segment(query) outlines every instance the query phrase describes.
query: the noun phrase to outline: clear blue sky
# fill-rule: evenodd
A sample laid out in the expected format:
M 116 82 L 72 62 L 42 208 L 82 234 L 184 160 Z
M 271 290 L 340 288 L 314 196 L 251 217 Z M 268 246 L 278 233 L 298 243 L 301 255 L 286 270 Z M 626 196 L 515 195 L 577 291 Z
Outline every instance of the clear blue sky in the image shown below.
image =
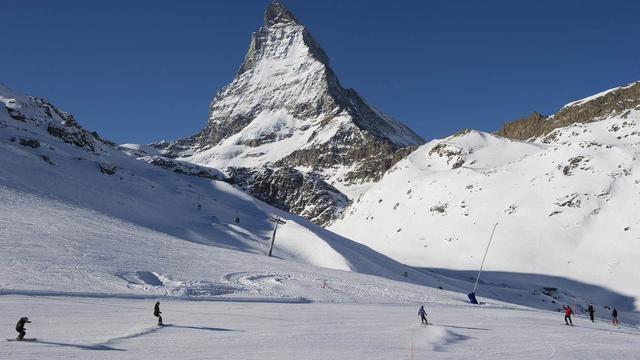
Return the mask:
M 283 0 L 326 50 L 344 87 L 352 87 L 377 107 L 405 123 L 427 139 L 442 137 L 466 127 L 489 131 L 496 130 L 502 123 L 534 112 L 553 113 L 566 102 L 640 79 L 640 1 L 521 1 L 317 0 Z M 248 47 L 251 33 L 261 25 L 263 13 L 270 0 L 217 1 L 121 0 L 100 1 L 68 0 L 46 1 L 0 0 L 2 45 L 0 52 L 0 82 L 14 89 L 46 98 L 75 115 L 82 125 L 114 141 L 143 143 L 192 135 L 206 125 L 208 103 L 216 91 L 232 79 Z

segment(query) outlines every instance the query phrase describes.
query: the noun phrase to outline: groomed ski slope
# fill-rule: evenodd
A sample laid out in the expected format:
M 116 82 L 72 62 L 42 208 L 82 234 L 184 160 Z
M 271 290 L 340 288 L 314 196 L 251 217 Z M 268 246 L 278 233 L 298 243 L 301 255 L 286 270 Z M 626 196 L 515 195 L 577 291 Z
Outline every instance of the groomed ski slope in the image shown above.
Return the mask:
M 14 318 L 27 313 L 33 322 L 27 325 L 27 336 L 39 338 L 34 343 L 0 342 L 0 358 L 7 359 L 182 359 L 286 360 L 291 359 L 466 359 L 637 359 L 640 330 L 624 326 L 615 328 L 603 320 L 592 324 L 585 318 L 574 318 L 575 327 L 567 327 L 558 313 L 495 305 L 473 306 L 459 302 L 449 303 L 431 302 L 427 304 L 428 317 L 435 325 L 427 327 L 419 324 L 416 304 L 293 304 L 160 300 L 165 322 L 174 326 L 158 328 L 152 315 L 153 301 L 147 300 L 37 296 L 1 296 L 0 301 L 0 328 L 5 336 L 13 338 Z

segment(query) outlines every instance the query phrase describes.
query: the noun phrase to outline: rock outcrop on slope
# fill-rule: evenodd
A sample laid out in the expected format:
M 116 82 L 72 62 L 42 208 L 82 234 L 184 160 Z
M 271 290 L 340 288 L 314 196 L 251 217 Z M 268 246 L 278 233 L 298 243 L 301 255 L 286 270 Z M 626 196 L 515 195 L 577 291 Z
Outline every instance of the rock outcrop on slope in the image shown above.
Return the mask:
M 422 138 L 403 125 L 380 112 L 365 101 L 355 90 L 344 88 L 331 68 L 328 56 L 306 28 L 293 14 L 278 2 L 274 2 L 267 9 L 262 27 L 253 34 L 248 52 L 233 81 L 218 92 L 210 104 L 208 125 L 194 136 L 172 142 L 160 142 L 153 145 L 166 156 L 224 170 L 230 168 L 271 168 L 274 174 L 298 177 L 302 171 L 306 177 L 328 183 L 323 187 L 334 193 L 330 198 L 342 198 L 351 186 L 379 180 L 386 170 L 416 147 L 424 142 Z M 254 176 L 252 181 L 261 182 L 266 181 L 273 191 L 288 191 L 281 184 L 293 183 L 295 179 L 276 182 L 262 176 Z M 271 202 L 272 197 L 255 191 L 268 187 L 266 183 L 245 184 L 245 188 L 253 189 L 251 194 Z M 323 207 L 335 211 L 332 215 L 318 217 L 312 215 L 316 222 L 324 224 L 338 215 L 342 209 L 328 203 Z M 284 206 L 277 201 L 272 205 L 281 206 L 299 214 L 315 214 L 316 212 L 306 208 Z M 311 199 L 306 192 L 300 192 L 294 203 L 311 204 Z
M 300 215 L 316 223 L 324 224 L 329 223 L 337 219 L 350 202 L 346 196 L 322 180 L 317 174 L 304 172 L 291 168 L 282 168 L 274 169 L 265 167 L 259 168 L 232 168 L 228 169 L 229 182 L 263 201 L 286 211 Z
M 632 109 L 640 109 L 640 82 L 635 82 L 628 85 L 608 90 L 590 97 L 567 104 L 555 114 L 551 116 L 545 116 L 535 112 L 528 117 L 505 124 L 496 134 L 505 137 L 518 140 L 528 140 L 541 137 L 550 133 L 555 129 L 568 126 L 575 123 L 588 123 L 616 116 L 626 117 Z

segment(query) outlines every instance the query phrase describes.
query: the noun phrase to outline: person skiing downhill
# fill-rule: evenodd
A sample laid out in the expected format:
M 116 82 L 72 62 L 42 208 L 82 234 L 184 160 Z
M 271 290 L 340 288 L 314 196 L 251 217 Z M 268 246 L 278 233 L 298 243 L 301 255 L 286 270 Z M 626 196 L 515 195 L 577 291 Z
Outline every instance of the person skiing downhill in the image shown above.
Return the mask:
M 564 307 L 564 311 L 565 317 L 564 317 L 566 325 L 570 325 L 573 326 L 571 316 L 574 313 L 569 305 L 565 305 Z
M 595 322 L 594 319 L 594 314 L 595 310 L 594 309 L 593 304 L 589 304 L 588 308 L 588 312 L 590 317 L 591 322 Z
M 31 321 L 29 321 L 28 317 L 24 317 L 20 318 L 16 325 L 16 330 L 19 334 L 17 338 L 15 339 L 18 341 L 22 341 L 24 338 L 26 334 L 26 328 L 24 327 L 25 323 L 31 323 Z
M 612 322 L 614 326 L 619 326 L 618 313 L 617 309 L 615 308 L 613 308 L 612 315 Z
M 421 305 L 420 310 L 419 308 L 418 314 L 421 318 L 421 323 L 424 324 L 429 325 L 428 321 L 426 317 L 426 315 L 427 315 L 423 305 Z
M 154 307 L 154 316 L 158 318 L 158 326 L 164 326 L 162 320 L 162 316 L 159 314 L 163 313 L 160 311 L 160 303 L 161 302 L 157 301 Z

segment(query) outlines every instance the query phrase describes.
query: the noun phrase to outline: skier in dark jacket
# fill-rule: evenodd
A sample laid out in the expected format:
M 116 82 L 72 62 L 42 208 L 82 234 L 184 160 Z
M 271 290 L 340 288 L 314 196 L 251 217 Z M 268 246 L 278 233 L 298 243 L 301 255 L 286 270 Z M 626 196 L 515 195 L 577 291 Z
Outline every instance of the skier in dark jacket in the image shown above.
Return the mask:
M 618 316 L 618 312 L 616 308 L 613 308 L 612 315 L 612 322 L 614 326 L 619 326 Z
M 427 315 L 423 305 L 419 308 L 418 314 L 421 318 L 421 323 L 424 324 L 429 325 L 428 320 L 427 321 L 426 315 Z
M 573 312 L 570 306 L 566 305 L 564 307 L 564 311 L 565 317 L 564 317 L 566 325 L 570 325 L 573 326 L 571 316 L 573 313 Z
M 22 341 L 26 334 L 26 328 L 24 327 L 25 323 L 31 323 L 31 321 L 29 321 L 28 317 L 24 317 L 20 318 L 16 325 L 16 330 L 19 334 L 16 340 L 21 341 Z
M 594 309 L 593 304 L 589 304 L 588 308 L 588 312 L 590 317 L 590 319 L 592 322 L 596 322 L 594 320 L 594 314 L 595 310 Z
M 158 317 L 158 326 L 163 326 L 162 317 L 160 314 L 162 313 L 160 310 L 160 303 L 159 301 L 155 303 L 154 310 L 154 316 Z

